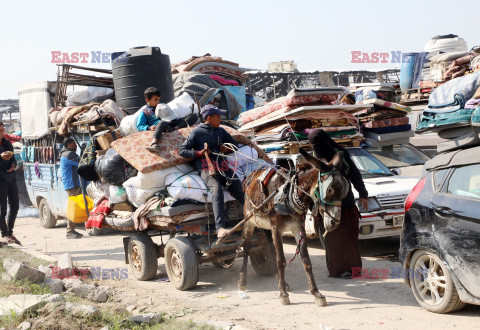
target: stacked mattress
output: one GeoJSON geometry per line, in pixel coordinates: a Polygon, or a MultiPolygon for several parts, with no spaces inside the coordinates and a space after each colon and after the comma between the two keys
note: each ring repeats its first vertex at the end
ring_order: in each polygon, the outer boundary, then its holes
{"type": "Polygon", "coordinates": [[[428,106],[423,112],[416,130],[417,133],[432,132],[438,132],[439,136],[448,140],[437,145],[437,152],[444,152],[468,147],[480,144],[480,141],[478,136],[480,124],[480,74],[470,74],[465,76],[453,79],[438,87],[430,96],[428,106]]]}
{"type": "Polygon", "coordinates": [[[368,97],[356,98],[357,104],[368,104],[373,106],[369,109],[363,110],[353,113],[359,120],[364,135],[368,140],[369,144],[377,146],[383,144],[391,143],[392,140],[397,140],[397,143],[408,143],[408,138],[413,135],[407,114],[412,110],[410,108],[384,99],[379,98],[381,95],[377,97],[368,97]]]}

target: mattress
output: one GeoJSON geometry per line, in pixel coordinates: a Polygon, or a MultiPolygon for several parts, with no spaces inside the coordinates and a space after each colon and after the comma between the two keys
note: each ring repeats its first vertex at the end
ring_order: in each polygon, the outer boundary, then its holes
{"type": "Polygon", "coordinates": [[[469,126],[471,121],[474,110],[472,109],[461,109],[456,111],[443,113],[436,113],[424,112],[421,116],[417,127],[416,132],[420,133],[428,131],[439,131],[444,129],[465,126],[469,126]]]}
{"type": "Polygon", "coordinates": [[[338,100],[340,95],[341,97],[348,92],[345,88],[335,88],[304,89],[304,90],[295,89],[289,92],[287,96],[278,98],[266,104],[262,107],[259,107],[248,111],[241,114],[238,120],[239,125],[244,125],[254,120],[261,119],[265,116],[282,108],[286,112],[301,106],[310,105],[327,105],[332,104],[338,100]]]}
{"type": "Polygon", "coordinates": [[[367,99],[360,102],[360,104],[373,104],[379,107],[397,110],[400,111],[407,113],[411,111],[411,108],[406,106],[391,102],[390,102],[376,98],[374,99],[367,99]]]}
{"type": "Polygon", "coordinates": [[[403,117],[394,118],[377,120],[372,121],[362,122],[362,126],[366,128],[373,128],[371,129],[378,128],[394,126],[400,126],[407,125],[409,122],[409,118],[405,116],[403,117]]]}
{"type": "MultiPolygon", "coordinates": [[[[178,152],[180,147],[196,126],[185,128],[163,134],[160,145],[160,149],[158,153],[152,153],[145,148],[150,145],[154,132],[152,131],[146,131],[138,132],[112,142],[111,146],[131,165],[140,172],[146,174],[156,170],[163,169],[189,162],[190,160],[179,155],[178,152]]],[[[236,130],[226,126],[221,126],[225,129],[238,141],[249,139],[236,130]]]]}
{"type": "Polygon", "coordinates": [[[383,134],[394,133],[398,132],[411,131],[411,125],[409,124],[405,124],[407,125],[393,126],[374,128],[364,128],[365,131],[370,132],[377,134],[383,134]]]}

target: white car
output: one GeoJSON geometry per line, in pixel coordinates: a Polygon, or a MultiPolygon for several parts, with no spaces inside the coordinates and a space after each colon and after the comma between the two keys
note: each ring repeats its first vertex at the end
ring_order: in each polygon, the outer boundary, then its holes
{"type": "MultiPolygon", "coordinates": [[[[369,194],[368,202],[369,204],[368,211],[360,210],[362,218],[361,217],[359,226],[360,232],[359,239],[367,239],[400,235],[401,230],[404,218],[404,203],[409,193],[418,181],[418,178],[403,177],[396,175],[392,172],[376,158],[362,148],[346,148],[352,159],[362,175],[367,190],[369,194]]],[[[288,168],[288,159],[290,159],[296,164],[302,156],[299,154],[269,154],[269,157],[273,159],[277,164],[288,168]]],[[[308,212],[305,227],[307,236],[311,238],[315,238],[320,236],[312,218],[308,212]]],[[[352,188],[356,201],[358,198],[358,193],[353,186],[352,188]]]]}

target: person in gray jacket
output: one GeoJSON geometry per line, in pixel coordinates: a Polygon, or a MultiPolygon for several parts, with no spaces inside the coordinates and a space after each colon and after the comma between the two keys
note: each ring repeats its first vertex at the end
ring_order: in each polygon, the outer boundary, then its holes
{"type": "Polygon", "coordinates": [[[221,153],[226,153],[232,151],[222,144],[227,143],[238,146],[236,142],[233,138],[224,128],[220,127],[221,120],[220,116],[226,114],[226,111],[211,105],[208,105],[202,108],[201,113],[205,123],[194,129],[180,148],[179,153],[182,157],[194,159],[194,165],[198,169],[203,180],[213,196],[213,209],[217,234],[219,238],[226,236],[230,231],[224,227],[227,217],[224,208],[224,200],[223,187],[225,187],[236,200],[243,205],[245,201],[245,198],[241,183],[238,178],[229,167],[225,158],[220,156],[212,156],[212,162],[215,168],[215,175],[210,177],[205,155],[212,152],[216,154],[221,153]],[[219,169],[226,174],[221,176],[219,169]],[[208,148],[204,147],[207,142],[208,148]]]}

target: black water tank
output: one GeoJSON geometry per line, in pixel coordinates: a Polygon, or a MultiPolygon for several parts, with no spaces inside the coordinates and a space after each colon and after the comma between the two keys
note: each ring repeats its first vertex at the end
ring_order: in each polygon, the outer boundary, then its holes
{"type": "Polygon", "coordinates": [[[144,90],[149,87],[155,87],[159,89],[161,93],[160,103],[167,103],[174,99],[172,77],[170,59],[168,55],[162,54],[159,47],[143,47],[135,47],[126,52],[118,52],[112,53],[112,68],[113,78],[116,100],[118,105],[126,110],[128,114],[132,114],[145,105],[144,90]]]}

